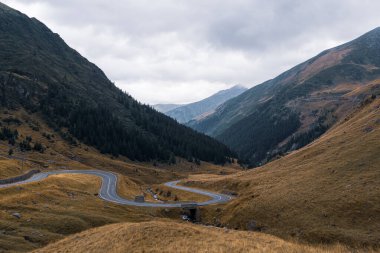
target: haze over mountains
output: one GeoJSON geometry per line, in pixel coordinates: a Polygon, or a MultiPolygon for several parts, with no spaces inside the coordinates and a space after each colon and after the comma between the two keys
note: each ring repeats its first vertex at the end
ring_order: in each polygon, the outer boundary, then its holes
{"type": "Polygon", "coordinates": [[[323,52],[317,56],[287,71],[275,78],[254,87],[239,96],[228,101],[222,105],[212,114],[196,121],[190,122],[189,126],[199,131],[215,137],[227,145],[238,153],[243,162],[253,166],[257,166],[289,151],[302,147],[321,135],[338,121],[344,117],[346,113],[356,106],[363,97],[379,89],[378,85],[367,86],[370,82],[380,77],[380,28],[376,28],[357,39],[345,44],[323,52]]]}
{"type": "Polygon", "coordinates": [[[202,118],[214,112],[216,108],[225,102],[239,95],[247,90],[244,86],[236,85],[229,89],[220,91],[213,95],[207,98],[200,101],[189,104],[183,105],[155,105],[154,108],[177,120],[180,123],[186,123],[192,120],[197,120],[202,118]]]}

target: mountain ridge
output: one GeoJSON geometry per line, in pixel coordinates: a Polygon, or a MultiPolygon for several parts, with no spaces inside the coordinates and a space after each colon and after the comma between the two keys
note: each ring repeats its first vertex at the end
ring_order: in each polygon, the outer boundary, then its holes
{"type": "Polygon", "coordinates": [[[153,105],[153,108],[162,113],[165,113],[181,106],[184,106],[181,104],[157,104],[153,105]]]}
{"type": "Polygon", "coordinates": [[[306,144],[319,136],[330,127],[361,99],[369,93],[359,95],[359,97],[352,97],[348,94],[380,76],[380,29],[377,28],[352,41],[331,49],[327,50],[279,75],[275,78],[258,85],[221,105],[215,112],[204,119],[194,122],[190,122],[189,126],[199,131],[215,137],[239,153],[245,162],[253,166],[257,166],[277,156],[306,144]],[[289,129],[284,133],[282,129],[289,129]]]}

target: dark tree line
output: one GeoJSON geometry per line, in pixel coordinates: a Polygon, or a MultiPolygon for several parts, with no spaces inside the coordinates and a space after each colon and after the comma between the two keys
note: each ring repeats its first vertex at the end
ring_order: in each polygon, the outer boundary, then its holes
{"type": "Polygon", "coordinates": [[[0,140],[7,141],[11,144],[13,145],[15,144],[19,134],[17,130],[11,130],[10,128],[6,127],[2,127],[0,131],[0,140]]]}
{"type": "MultiPolygon", "coordinates": [[[[32,141],[32,137],[28,136],[18,143],[19,147],[22,152],[34,150],[42,153],[45,151],[45,147],[40,143],[39,142],[35,142],[33,146],[31,143],[32,141]]],[[[0,140],[5,141],[6,141],[13,146],[15,145],[18,138],[19,138],[19,134],[17,130],[13,130],[7,127],[2,127],[0,130],[0,140]]],[[[9,149],[9,155],[13,155],[13,149],[9,149]]]]}
{"type": "Polygon", "coordinates": [[[139,103],[126,94],[117,89],[114,95],[115,103],[104,103],[100,101],[89,101],[70,94],[71,91],[50,86],[49,93],[41,103],[41,110],[57,130],[63,127],[68,128],[70,134],[87,144],[98,148],[101,152],[111,154],[115,156],[122,155],[126,156],[132,160],[144,161],[157,160],[175,163],[175,155],[196,161],[202,160],[222,164],[229,160],[233,154],[226,146],[207,136],[196,132],[178,123],[174,120],[156,111],[150,107],[139,103]]]}
{"type": "Polygon", "coordinates": [[[271,159],[275,155],[272,151],[276,149],[278,144],[296,131],[301,125],[298,114],[285,107],[282,107],[273,109],[265,104],[252,113],[252,114],[231,127],[221,135],[217,137],[220,140],[225,143],[229,143],[230,147],[239,154],[239,163],[247,165],[250,167],[256,167],[261,165],[271,159]]]}
{"type": "Polygon", "coordinates": [[[325,124],[321,117],[312,127],[311,127],[309,131],[293,136],[292,137],[286,144],[282,149],[282,153],[295,150],[303,147],[310,143],[321,136],[323,134],[329,129],[329,126],[325,124]]]}

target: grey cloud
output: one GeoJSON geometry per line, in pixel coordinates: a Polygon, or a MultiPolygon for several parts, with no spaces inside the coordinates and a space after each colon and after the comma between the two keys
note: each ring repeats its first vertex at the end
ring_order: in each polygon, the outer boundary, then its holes
{"type": "Polygon", "coordinates": [[[265,1],[259,0],[119,0],[4,0],[3,2],[31,16],[35,16],[61,35],[68,44],[102,68],[111,80],[140,100],[148,103],[169,102],[182,103],[194,101],[205,97],[218,90],[240,83],[250,87],[268,79],[324,50],[354,38],[380,25],[380,17],[377,12],[380,8],[380,2],[376,0],[269,0],[265,1]]]}

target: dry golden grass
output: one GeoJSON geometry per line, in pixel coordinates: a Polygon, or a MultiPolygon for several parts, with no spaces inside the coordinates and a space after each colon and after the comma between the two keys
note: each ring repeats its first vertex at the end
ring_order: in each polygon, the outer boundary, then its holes
{"type": "Polygon", "coordinates": [[[144,221],[153,219],[155,217],[162,217],[161,211],[157,209],[126,207],[112,204],[101,200],[96,195],[100,186],[100,181],[99,177],[84,175],[59,175],[50,177],[46,180],[17,187],[8,188],[0,190],[0,252],[7,251],[13,251],[22,252],[38,248],[65,236],[91,228],[107,224],[124,221],[144,221]],[[19,212],[21,216],[20,220],[12,215],[19,212]]]}
{"type": "Polygon", "coordinates": [[[307,252],[314,253],[331,252],[338,253],[349,252],[349,249],[342,246],[317,247],[287,242],[276,237],[260,233],[238,231],[201,226],[183,223],[178,223],[170,221],[157,221],[153,222],[115,224],[89,230],[82,233],[71,236],[41,249],[34,251],[36,253],[43,253],[56,252],[64,253],[74,252],[78,253],[85,252],[100,253],[107,252],[111,253],[134,252],[219,252],[251,252],[260,253],[265,252],[302,253],[307,252]]]}
{"type": "Polygon", "coordinates": [[[0,157],[0,179],[10,178],[13,177],[21,175],[27,172],[28,170],[32,168],[31,164],[27,162],[26,161],[23,168],[22,165],[20,161],[7,159],[2,157],[0,157]]]}
{"type": "Polygon", "coordinates": [[[223,225],[234,228],[245,229],[253,228],[285,238],[296,238],[315,243],[327,243],[340,242],[359,247],[368,245],[379,247],[380,237],[380,126],[380,98],[370,104],[361,108],[336,127],[332,129],[318,140],[306,147],[287,156],[259,168],[223,177],[194,177],[187,184],[221,191],[226,190],[238,192],[240,196],[223,207],[208,207],[202,212],[204,222],[223,225]],[[248,226],[254,222],[257,226],[248,226]]]}

